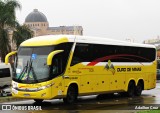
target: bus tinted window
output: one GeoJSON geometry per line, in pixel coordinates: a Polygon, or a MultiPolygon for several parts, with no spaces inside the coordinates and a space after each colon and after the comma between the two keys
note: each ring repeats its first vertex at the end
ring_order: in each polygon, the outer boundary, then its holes
{"type": "Polygon", "coordinates": [[[64,43],[57,45],[55,48],[55,50],[65,50],[63,52],[58,54],[53,57],[51,70],[53,70],[56,64],[56,67],[58,67],[58,69],[56,73],[55,72],[51,72],[52,75],[54,75],[54,77],[59,75],[63,73],[64,73],[68,60],[70,53],[73,43],[64,43]],[[56,63],[57,62],[58,60],[58,63],[56,63]],[[55,61],[55,64],[54,63],[55,61]]]}
{"type": "Polygon", "coordinates": [[[54,46],[47,46],[45,47],[20,47],[19,52],[18,50],[18,55],[31,55],[32,53],[40,55],[44,55],[48,54],[52,51],[54,50],[54,46]]]}
{"type": "Polygon", "coordinates": [[[74,54],[72,59],[71,66],[72,66],[78,63],[83,62],[90,62],[94,61],[103,62],[108,62],[106,61],[111,60],[113,62],[151,62],[155,60],[155,54],[156,50],[153,48],[135,47],[127,46],[109,45],[91,44],[77,44],[75,48],[74,54]]]}
{"type": "Polygon", "coordinates": [[[4,69],[0,69],[0,78],[8,77],[12,76],[10,74],[10,72],[9,68],[2,68],[4,69]]]}
{"type": "Polygon", "coordinates": [[[19,55],[27,55],[32,53],[32,48],[29,48],[27,47],[25,48],[25,47],[19,48],[19,50],[18,51],[19,53],[18,53],[19,55]],[[22,49],[22,50],[21,50],[22,49]]]}

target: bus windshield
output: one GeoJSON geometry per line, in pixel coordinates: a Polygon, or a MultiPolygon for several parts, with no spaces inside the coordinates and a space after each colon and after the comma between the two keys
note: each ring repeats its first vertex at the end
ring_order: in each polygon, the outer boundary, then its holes
{"type": "Polygon", "coordinates": [[[15,61],[15,68],[13,76],[13,80],[25,83],[35,83],[40,81],[44,81],[44,80],[49,78],[49,67],[46,63],[48,54],[54,50],[54,46],[50,47],[22,47],[19,49],[17,57],[15,61]]]}
{"type": "Polygon", "coordinates": [[[20,47],[18,51],[17,56],[15,60],[13,74],[13,80],[18,82],[21,83],[35,83],[42,82],[53,79],[54,78],[64,73],[67,63],[69,57],[70,51],[72,47],[73,43],[63,43],[61,44],[49,46],[30,47],[20,47]],[[65,50],[61,53],[59,53],[54,56],[52,60],[52,63],[49,67],[47,64],[47,58],[49,54],[56,50],[65,50]]]}

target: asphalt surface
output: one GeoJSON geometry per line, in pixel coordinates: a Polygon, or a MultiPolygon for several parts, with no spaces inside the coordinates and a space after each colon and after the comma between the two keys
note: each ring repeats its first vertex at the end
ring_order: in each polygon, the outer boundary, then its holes
{"type": "Polygon", "coordinates": [[[0,103],[5,106],[6,105],[11,105],[12,110],[4,110],[4,109],[1,111],[0,112],[5,113],[54,113],[61,113],[59,112],[66,113],[112,113],[135,113],[138,111],[143,110],[160,109],[160,81],[158,81],[155,89],[150,90],[146,90],[142,92],[142,96],[138,97],[129,98],[122,95],[117,94],[111,95],[113,96],[107,95],[96,95],[79,97],[77,103],[73,105],[70,105],[64,104],[62,99],[47,100],[42,103],[36,103],[32,100],[22,101],[10,102],[0,103]]]}

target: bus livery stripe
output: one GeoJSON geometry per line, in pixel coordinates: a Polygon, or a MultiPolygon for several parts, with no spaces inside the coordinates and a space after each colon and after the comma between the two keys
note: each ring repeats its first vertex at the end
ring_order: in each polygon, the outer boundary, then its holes
{"type": "MultiPolygon", "coordinates": [[[[139,56],[127,54],[122,54],[118,55],[113,55],[107,56],[100,58],[97,59],[87,64],[87,66],[93,66],[100,62],[102,62],[106,60],[117,59],[128,59],[129,60],[138,62],[138,61],[132,58],[125,58],[127,57],[131,57],[143,59],[147,61],[151,61],[150,60],[139,56]]],[[[139,61],[139,63],[140,63],[140,62],[139,61]]],[[[142,63],[141,62],[141,64],[142,64],[142,63]]]]}

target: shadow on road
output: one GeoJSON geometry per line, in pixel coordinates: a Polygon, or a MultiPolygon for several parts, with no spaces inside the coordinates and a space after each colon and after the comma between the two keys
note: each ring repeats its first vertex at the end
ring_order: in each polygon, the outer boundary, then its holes
{"type": "Polygon", "coordinates": [[[49,102],[45,101],[41,103],[33,103],[34,106],[42,106],[42,109],[45,110],[103,110],[120,109],[130,109],[129,106],[133,106],[135,104],[144,104],[143,97],[135,97],[129,98],[119,94],[104,94],[96,96],[80,97],[76,103],[70,105],[68,104],[64,104],[62,101],[57,103],[58,102],[52,101],[54,102],[49,102]]]}

